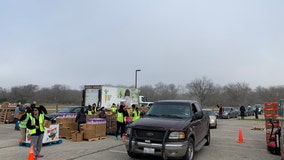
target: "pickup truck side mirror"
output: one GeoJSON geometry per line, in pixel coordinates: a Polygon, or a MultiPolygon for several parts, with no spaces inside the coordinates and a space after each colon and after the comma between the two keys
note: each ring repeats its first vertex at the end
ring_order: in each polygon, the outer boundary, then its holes
{"type": "Polygon", "coordinates": [[[201,112],[196,112],[195,115],[196,119],[202,119],[203,117],[203,113],[201,112]]]}

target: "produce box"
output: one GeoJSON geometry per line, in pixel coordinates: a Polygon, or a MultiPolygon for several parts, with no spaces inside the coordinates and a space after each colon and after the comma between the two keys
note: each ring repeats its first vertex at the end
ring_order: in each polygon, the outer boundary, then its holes
{"type": "Polygon", "coordinates": [[[106,136],[106,123],[102,123],[100,124],[86,124],[82,125],[82,126],[84,133],[84,139],[90,139],[99,137],[103,137],[106,136]]]}
{"type": "Polygon", "coordinates": [[[78,131],[74,131],[72,134],[72,141],[77,142],[83,141],[83,133],[84,135],[83,131],[79,132],[78,131]]]}

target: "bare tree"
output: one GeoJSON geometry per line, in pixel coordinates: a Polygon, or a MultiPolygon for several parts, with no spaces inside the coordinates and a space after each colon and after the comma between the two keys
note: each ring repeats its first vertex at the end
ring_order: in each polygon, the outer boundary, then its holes
{"type": "Polygon", "coordinates": [[[192,83],[186,84],[186,87],[188,90],[189,95],[193,97],[201,103],[202,106],[207,98],[208,100],[209,96],[211,96],[214,91],[214,85],[212,81],[206,77],[201,77],[203,78],[196,79],[191,82],[192,83]]]}
{"type": "Polygon", "coordinates": [[[1,87],[0,88],[0,103],[5,102],[8,100],[9,94],[8,96],[8,91],[5,89],[1,87]]]}
{"type": "Polygon", "coordinates": [[[33,97],[35,97],[37,90],[38,92],[39,87],[36,85],[29,84],[29,85],[24,86],[12,87],[11,90],[10,95],[11,93],[11,100],[15,102],[20,102],[25,103],[31,101],[33,97]]]}
{"type": "Polygon", "coordinates": [[[144,96],[147,100],[148,101],[155,101],[156,99],[155,95],[154,92],[155,94],[154,88],[150,85],[144,85],[146,86],[142,86],[139,88],[140,92],[139,94],[144,96]]]}
{"type": "Polygon", "coordinates": [[[251,91],[251,89],[248,84],[244,83],[232,83],[225,86],[224,87],[224,93],[223,93],[228,99],[227,104],[230,105],[235,106],[239,106],[241,104],[248,104],[247,97],[250,93],[251,91]]]}
{"type": "Polygon", "coordinates": [[[260,100],[264,102],[267,101],[280,101],[278,100],[283,99],[284,95],[284,87],[282,86],[278,86],[266,88],[259,86],[258,86],[255,91],[257,96],[260,100]]]}
{"type": "Polygon", "coordinates": [[[172,99],[176,99],[178,91],[178,90],[174,84],[171,84],[167,85],[161,82],[160,82],[155,85],[155,92],[157,100],[165,99],[163,100],[172,99]]]}

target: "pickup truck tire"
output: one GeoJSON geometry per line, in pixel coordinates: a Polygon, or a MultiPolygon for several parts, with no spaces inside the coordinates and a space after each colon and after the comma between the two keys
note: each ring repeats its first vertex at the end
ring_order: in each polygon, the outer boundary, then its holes
{"type": "Polygon", "coordinates": [[[128,156],[132,158],[138,158],[139,156],[139,155],[129,151],[127,151],[128,156]]]}
{"type": "Polygon", "coordinates": [[[208,141],[204,144],[207,146],[210,145],[211,138],[210,135],[210,129],[208,129],[207,136],[206,134],[205,139],[208,141]]]}
{"type": "Polygon", "coordinates": [[[188,146],[188,148],[186,153],[182,160],[193,160],[194,158],[195,153],[194,149],[195,151],[194,144],[194,140],[191,138],[189,138],[188,143],[189,141],[188,146]]]}

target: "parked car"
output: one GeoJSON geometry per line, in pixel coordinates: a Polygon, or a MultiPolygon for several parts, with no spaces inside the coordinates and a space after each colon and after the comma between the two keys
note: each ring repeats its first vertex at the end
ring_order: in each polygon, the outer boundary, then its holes
{"type": "Polygon", "coordinates": [[[246,106],[245,109],[245,116],[254,116],[254,109],[255,108],[251,107],[246,106]]]}
{"type": "Polygon", "coordinates": [[[264,110],[264,105],[262,104],[254,104],[253,107],[254,112],[257,106],[258,109],[258,114],[263,114],[264,110]]]}
{"type": "MultiPolygon", "coordinates": [[[[67,107],[62,109],[55,113],[48,114],[47,117],[51,118],[53,121],[53,122],[57,120],[55,119],[60,115],[58,114],[65,113],[78,113],[81,109],[82,106],[69,106],[67,107]]],[[[83,106],[85,109],[86,112],[87,108],[87,107],[83,106]]]]}
{"type": "Polygon", "coordinates": [[[224,113],[223,111],[222,117],[227,119],[232,118],[237,118],[239,114],[240,111],[234,107],[223,107],[224,109],[224,113]]]}
{"type": "Polygon", "coordinates": [[[210,123],[210,128],[217,128],[217,118],[215,114],[212,109],[203,109],[203,112],[207,114],[209,116],[210,120],[209,125],[210,123]]]}

